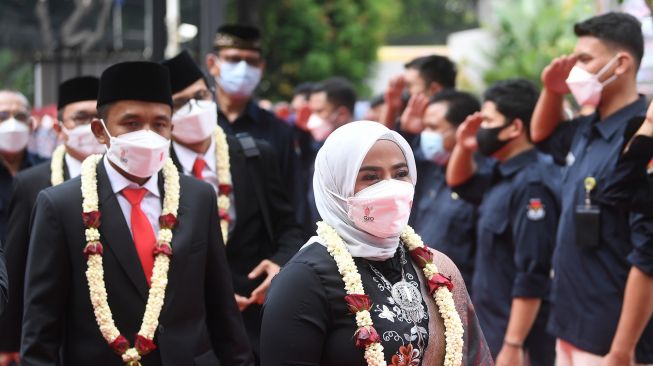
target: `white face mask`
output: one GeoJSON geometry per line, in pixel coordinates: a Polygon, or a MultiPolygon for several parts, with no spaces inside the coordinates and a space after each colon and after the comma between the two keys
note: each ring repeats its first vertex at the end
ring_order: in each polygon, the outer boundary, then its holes
{"type": "Polygon", "coordinates": [[[254,90],[260,81],[262,72],[259,68],[251,66],[245,61],[241,61],[237,63],[220,62],[220,75],[216,78],[216,82],[225,92],[231,96],[243,97],[247,97],[251,96],[254,90]]]}
{"type": "Polygon", "coordinates": [[[12,118],[0,123],[0,151],[15,153],[24,149],[27,145],[29,139],[30,129],[27,124],[19,121],[12,117],[12,118]]]}
{"type": "Polygon", "coordinates": [[[62,130],[67,137],[66,146],[78,153],[84,158],[85,158],[93,154],[100,154],[104,153],[105,149],[104,145],[100,144],[93,133],[90,124],[78,126],[72,129],[67,129],[62,126],[62,130]]]}
{"type": "Polygon", "coordinates": [[[150,130],[140,130],[128,133],[115,137],[110,135],[102,119],[101,122],[110,138],[110,146],[107,150],[107,156],[109,160],[126,172],[140,178],[147,178],[157,173],[164,165],[169,152],[170,141],[169,140],[150,130]]]}
{"type": "Polygon", "coordinates": [[[325,141],[334,129],[331,123],[326,120],[318,115],[314,113],[312,113],[309,118],[306,126],[311,134],[314,140],[320,142],[325,141]]]}
{"type": "Polygon", "coordinates": [[[348,211],[348,216],[357,228],[379,238],[385,238],[398,237],[404,229],[408,223],[414,195],[414,187],[412,183],[401,181],[394,179],[390,179],[379,182],[360,191],[353,196],[347,199],[348,211]]]}
{"type": "Polygon", "coordinates": [[[441,134],[437,132],[427,131],[423,131],[420,135],[420,148],[425,158],[438,164],[443,165],[448,161],[450,154],[444,147],[444,140],[441,134]]]}
{"type": "Polygon", "coordinates": [[[618,75],[614,75],[602,82],[598,80],[614,63],[619,58],[616,56],[595,74],[589,72],[578,66],[573,67],[566,81],[569,88],[577,103],[581,106],[588,106],[597,107],[600,102],[602,91],[604,87],[616,79],[618,75]]]}
{"type": "Polygon", "coordinates": [[[180,110],[173,114],[172,121],[174,127],[172,133],[174,138],[184,143],[197,143],[203,141],[211,136],[217,125],[217,106],[215,102],[211,101],[206,101],[200,100],[198,101],[190,100],[190,106],[185,106],[180,110]]]}

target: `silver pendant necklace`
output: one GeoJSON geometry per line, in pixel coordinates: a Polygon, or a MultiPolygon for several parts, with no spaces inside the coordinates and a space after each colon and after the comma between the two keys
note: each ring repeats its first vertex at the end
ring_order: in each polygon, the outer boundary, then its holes
{"type": "Polygon", "coordinates": [[[405,280],[404,262],[406,262],[404,249],[402,245],[400,245],[401,264],[401,280],[392,285],[380,271],[379,271],[369,262],[367,263],[376,276],[380,278],[385,284],[386,288],[390,289],[391,294],[394,301],[400,308],[405,319],[410,322],[416,325],[427,316],[426,315],[422,301],[421,291],[413,284],[405,280]]]}

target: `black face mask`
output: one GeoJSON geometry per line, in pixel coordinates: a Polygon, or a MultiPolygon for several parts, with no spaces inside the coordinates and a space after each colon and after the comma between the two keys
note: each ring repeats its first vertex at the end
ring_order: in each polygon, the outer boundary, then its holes
{"type": "Polygon", "coordinates": [[[513,123],[507,123],[501,126],[490,128],[479,128],[476,135],[477,139],[478,149],[481,154],[487,156],[491,156],[511,141],[512,140],[507,140],[503,141],[498,139],[498,136],[502,130],[511,125],[513,123]]]}

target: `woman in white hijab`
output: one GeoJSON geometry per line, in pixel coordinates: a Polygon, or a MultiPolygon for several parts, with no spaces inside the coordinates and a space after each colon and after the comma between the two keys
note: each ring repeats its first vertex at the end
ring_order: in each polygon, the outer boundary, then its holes
{"type": "Polygon", "coordinates": [[[282,270],[273,281],[263,312],[261,340],[261,366],[291,365],[318,365],[325,366],[384,365],[427,366],[492,365],[492,360],[483,336],[480,330],[462,278],[455,265],[444,254],[424,248],[420,238],[407,225],[413,198],[416,170],[411,148],[400,135],[375,122],[359,121],[342,126],[331,134],[317,155],[313,183],[317,208],[323,220],[318,226],[318,232],[282,270]]]}

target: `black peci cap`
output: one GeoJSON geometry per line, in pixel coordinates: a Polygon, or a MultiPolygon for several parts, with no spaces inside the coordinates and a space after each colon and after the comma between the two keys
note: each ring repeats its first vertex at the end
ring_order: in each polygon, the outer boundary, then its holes
{"type": "Polygon", "coordinates": [[[81,101],[94,101],[98,98],[99,78],[92,76],[82,76],[69,79],[60,84],[58,90],[58,101],[57,106],[59,111],[69,104],[81,101]]]}
{"type": "Polygon", "coordinates": [[[184,50],[176,56],[170,59],[165,60],[160,63],[164,66],[167,67],[170,77],[171,90],[172,94],[178,93],[197,81],[204,78],[204,75],[191,56],[186,50],[184,50]]]}
{"type": "Polygon", "coordinates": [[[249,49],[252,50],[261,51],[261,34],[258,28],[252,26],[235,24],[231,24],[229,25],[224,25],[218,28],[213,44],[214,49],[229,48],[249,49]]]}
{"type": "Polygon", "coordinates": [[[97,100],[97,108],[110,103],[123,100],[134,100],[166,104],[172,106],[172,99],[169,73],[167,68],[157,63],[140,61],[133,62],[125,62],[112,65],[103,72],[100,78],[98,95],[97,100]]]}

